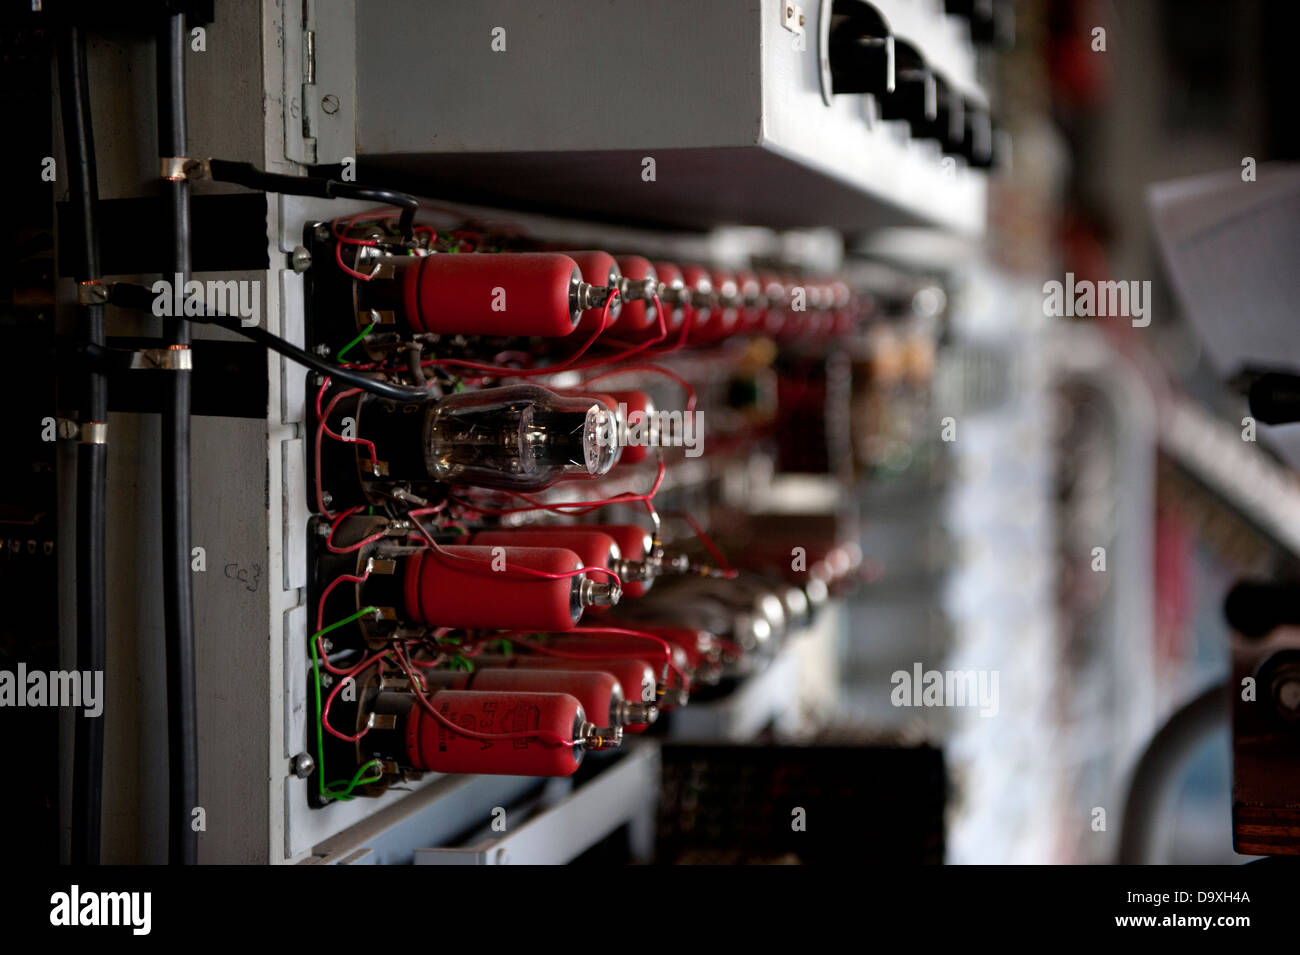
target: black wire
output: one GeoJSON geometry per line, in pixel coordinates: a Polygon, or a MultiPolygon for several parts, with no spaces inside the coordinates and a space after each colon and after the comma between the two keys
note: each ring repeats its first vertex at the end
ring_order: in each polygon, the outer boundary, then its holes
{"type": "MultiPolygon", "coordinates": [[[[191,373],[187,370],[168,372],[171,383],[165,392],[162,420],[162,489],[164,624],[166,643],[168,748],[169,752],[169,860],[174,864],[196,864],[198,835],[191,823],[193,810],[198,806],[198,749],[193,592],[191,569],[191,373]]],[[[159,150],[162,157],[185,156],[187,146],[185,71],[186,30],[184,13],[171,13],[164,19],[156,42],[159,150]]],[[[168,281],[184,286],[191,274],[191,232],[188,181],[164,181],[170,239],[168,281]]],[[[187,347],[191,340],[190,323],[182,318],[168,327],[170,343],[187,347]]]]}
{"type": "MultiPolygon", "coordinates": [[[[190,320],[216,325],[243,336],[319,373],[389,400],[404,402],[421,402],[434,399],[438,396],[426,388],[400,385],[375,379],[359,371],[339,366],[320,356],[301,348],[258,326],[245,326],[239,318],[222,314],[206,313],[199,316],[190,316],[190,320]]],[[[139,284],[116,282],[110,288],[109,302],[120,307],[150,311],[155,296],[150,288],[139,284]]]]}
{"type": "Polygon", "coordinates": [[[409,194],[387,189],[362,185],[333,179],[293,176],[262,171],[249,163],[214,159],[208,161],[213,180],[229,182],[269,192],[324,198],[347,198],[400,207],[399,229],[405,239],[414,238],[414,219],[419,207],[418,200],[409,194]]]}
{"type": "Polygon", "coordinates": [[[207,320],[244,336],[294,361],[333,379],[364,390],[380,397],[399,402],[421,402],[433,400],[436,396],[425,388],[399,385],[374,379],[354,370],[331,364],[328,360],[302,349],[267,331],[258,326],[243,327],[238,319],[221,316],[208,316],[207,320]]]}
{"type": "MultiPolygon", "coordinates": [[[[104,673],[106,657],[106,586],[105,581],[106,445],[81,443],[78,447],[76,493],[76,665],[79,670],[104,673]]],[[[60,32],[58,62],[63,131],[70,175],[70,201],[77,215],[77,258],[75,276],[78,282],[100,279],[96,224],[97,184],[84,37],[74,25],[60,32]]],[[[104,718],[90,718],[78,709],[75,727],[71,858],[74,864],[98,864],[100,860],[104,742],[104,718]]],[[[89,370],[77,402],[86,422],[107,422],[107,383],[102,371],[89,370]]],[[[105,338],[103,306],[78,306],[78,335],[86,344],[103,346],[105,338]]]]}

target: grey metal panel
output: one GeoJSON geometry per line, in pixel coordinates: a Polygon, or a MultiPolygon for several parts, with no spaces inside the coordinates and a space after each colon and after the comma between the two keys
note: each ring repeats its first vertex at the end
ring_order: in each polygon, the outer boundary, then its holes
{"type": "Polygon", "coordinates": [[[760,138],[758,0],[658,0],[609,0],[600,4],[576,0],[492,0],[467,4],[454,0],[384,0],[364,3],[358,13],[358,147],[365,154],[677,148],[756,144],[760,138]],[[505,51],[492,50],[493,30],[505,30],[505,51]]]}
{"type": "MultiPolygon", "coordinates": [[[[855,232],[890,224],[933,223],[973,233],[983,228],[985,175],[941,154],[936,143],[909,140],[904,124],[879,122],[870,96],[836,97],[829,107],[822,100],[817,36],[822,27],[816,3],[805,3],[806,35],[800,39],[781,25],[782,0],[665,0],[661,2],[556,0],[543,5],[517,0],[475,4],[374,0],[358,12],[358,149],[369,168],[404,174],[426,190],[478,201],[572,210],[593,216],[690,227],[734,223],[789,227],[823,225],[855,232]],[[505,29],[505,51],[492,51],[493,28],[505,29]],[[641,179],[645,158],[656,160],[655,181],[641,179]],[[408,67],[418,63],[421,86],[412,91],[408,67]]],[[[971,96],[985,99],[973,76],[973,53],[960,42],[955,19],[937,15],[932,3],[897,1],[895,15],[932,39],[952,64],[949,78],[971,96]]]]}

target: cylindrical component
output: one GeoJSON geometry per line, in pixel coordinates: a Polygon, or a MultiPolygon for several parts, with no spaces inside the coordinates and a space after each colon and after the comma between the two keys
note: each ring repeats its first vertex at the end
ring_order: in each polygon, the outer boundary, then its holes
{"type": "MultiPolygon", "coordinates": [[[[562,397],[535,385],[520,385],[467,392],[445,397],[429,410],[422,429],[427,475],[434,480],[531,491],[547,487],[563,474],[595,476],[608,472],[619,451],[612,438],[613,417],[603,404],[581,397],[562,397]]],[[[369,438],[369,422],[358,422],[358,430],[369,438]]]]}
{"type": "Polygon", "coordinates": [[[666,313],[666,326],[670,334],[680,329],[690,297],[684,282],[682,270],[673,263],[658,261],[653,264],[659,280],[659,294],[666,313]]]}
{"type": "Polygon", "coordinates": [[[929,135],[938,112],[937,87],[934,75],[917,49],[910,44],[895,38],[895,87],[893,93],[880,96],[881,116],[887,120],[902,120],[908,122],[913,136],[922,137],[929,135]]]}
{"type": "Polygon", "coordinates": [[[695,325],[690,337],[690,341],[704,343],[717,341],[730,335],[735,331],[740,319],[740,289],[734,274],[724,270],[713,270],[708,274],[713,291],[713,305],[706,318],[695,325]]]}
{"type": "MultiPolygon", "coordinates": [[[[454,254],[440,253],[418,257],[393,257],[393,280],[375,279],[361,285],[362,305],[381,311],[390,310],[401,316],[415,333],[515,336],[564,337],[572,332],[580,317],[581,286],[585,275],[573,258],[560,253],[486,253],[454,254]]],[[[599,275],[591,284],[598,284],[605,278],[599,275]]]]}
{"type": "Polygon", "coordinates": [[[632,524],[621,525],[584,525],[589,529],[598,530],[613,537],[621,552],[621,565],[616,570],[623,582],[623,596],[630,598],[643,597],[654,583],[654,575],[647,563],[653,544],[653,536],[642,527],[632,524]]]}
{"type": "Polygon", "coordinates": [[[689,303],[685,308],[685,320],[689,327],[687,332],[688,340],[696,340],[708,327],[713,309],[712,304],[714,289],[708,270],[696,265],[687,265],[682,267],[682,277],[685,289],[689,296],[689,303]]]}
{"type": "MultiPolygon", "coordinates": [[[[629,655],[641,660],[651,667],[657,677],[663,672],[665,662],[663,648],[653,641],[629,635],[593,631],[575,634],[555,633],[550,638],[546,646],[562,653],[618,656],[629,655]]],[[[673,669],[669,670],[669,688],[675,691],[660,701],[662,710],[668,710],[683,704],[691,686],[689,660],[684,650],[670,643],[669,648],[673,669]]],[[[634,623],[628,629],[638,629],[634,623]]]]}
{"type": "Polygon", "coordinates": [[[460,545],[418,552],[404,559],[401,584],[407,619],[426,625],[476,629],[568,630],[580,620],[584,608],[595,603],[617,603],[618,591],[610,582],[592,580],[586,574],[571,574],[584,566],[576,553],[564,548],[467,546],[460,545]],[[527,570],[557,575],[554,579],[527,574],[527,570]]]}
{"type": "Polygon", "coordinates": [[[618,428],[618,442],[620,449],[619,464],[638,464],[650,456],[650,449],[660,445],[661,439],[659,416],[652,400],[646,392],[638,390],[628,391],[616,391],[607,393],[614,403],[615,418],[618,428]]]}
{"type": "Polygon", "coordinates": [[[684,654],[685,662],[692,672],[710,669],[718,652],[716,637],[707,630],[690,627],[666,624],[646,623],[639,621],[627,624],[629,628],[642,631],[662,638],[684,654]]]}
{"type": "MultiPolygon", "coordinates": [[[[564,253],[577,263],[585,282],[619,290],[622,276],[618,263],[609,253],[598,250],[583,250],[564,253]]],[[[584,340],[593,334],[599,326],[604,309],[603,299],[600,305],[584,310],[580,316],[577,334],[579,339],[584,340]]],[[[620,315],[625,304],[620,294],[610,306],[609,316],[602,336],[610,332],[620,315]]]]}
{"type": "Polygon", "coordinates": [[[469,544],[483,546],[566,548],[578,555],[584,566],[614,569],[621,556],[621,552],[614,538],[599,530],[579,525],[558,525],[492,529],[477,532],[470,537],[469,544]]]}
{"type": "Polygon", "coordinates": [[[566,693],[578,700],[587,714],[593,719],[610,726],[636,725],[640,730],[655,720],[658,711],[653,702],[641,703],[628,699],[620,683],[613,674],[602,670],[486,667],[472,671],[426,670],[420,673],[427,685],[433,688],[490,691],[566,693]]]}
{"type": "Polygon", "coordinates": [[[774,335],[780,332],[785,320],[785,312],[789,302],[789,292],[786,280],[774,273],[760,273],[759,278],[764,303],[761,319],[756,328],[769,335],[774,335]]]}
{"type": "Polygon", "coordinates": [[[829,50],[833,92],[837,94],[854,93],[868,93],[879,96],[893,92],[895,84],[894,40],[883,20],[871,7],[863,5],[861,13],[854,15],[837,15],[832,18],[829,35],[829,50]]]}
{"type": "Polygon", "coordinates": [[[587,717],[579,701],[566,693],[442,691],[431,696],[430,704],[452,724],[482,734],[501,734],[532,730],[554,735],[490,741],[457,733],[417,704],[409,710],[405,730],[407,757],[414,768],[444,773],[543,776],[570,776],[581,762],[587,717]],[[575,745],[561,745],[554,740],[556,736],[575,745]]]}
{"type": "Polygon", "coordinates": [[[616,323],[616,336],[622,336],[625,331],[657,330],[657,314],[653,300],[658,291],[658,277],[654,267],[649,260],[641,256],[632,255],[618,257],[617,264],[623,275],[618,284],[623,303],[623,307],[616,323]]]}
{"type": "MultiPolygon", "coordinates": [[[[602,657],[587,653],[578,658],[551,656],[535,653],[505,656],[484,654],[474,657],[474,664],[480,670],[492,668],[551,671],[591,671],[608,673],[616,679],[623,691],[625,701],[638,703],[640,712],[648,713],[655,703],[658,670],[651,667],[648,662],[635,656],[619,657],[602,657]]],[[[629,733],[643,733],[649,723],[625,723],[625,731],[629,733]]]]}
{"type": "Polygon", "coordinates": [[[761,324],[765,308],[763,293],[763,284],[754,272],[737,272],[736,279],[740,304],[740,316],[737,331],[755,331],[761,324]]]}

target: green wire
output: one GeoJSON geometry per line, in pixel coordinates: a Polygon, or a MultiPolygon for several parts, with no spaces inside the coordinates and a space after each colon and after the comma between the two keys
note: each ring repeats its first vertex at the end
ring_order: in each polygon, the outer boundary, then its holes
{"type": "Polygon", "coordinates": [[[379,759],[373,759],[367,763],[362,765],[354,775],[350,782],[338,781],[329,785],[325,794],[328,798],[339,800],[350,800],[352,791],[359,785],[363,785],[379,781],[382,777],[382,772],[378,772],[373,776],[362,779],[362,774],[372,767],[379,768],[379,759]],[[347,786],[341,793],[334,790],[337,786],[347,786]]]}
{"type": "Polygon", "coordinates": [[[340,364],[344,363],[344,355],[359,343],[373,330],[377,322],[372,322],[352,340],[339,351],[336,360],[340,364]]]}
{"type": "MultiPolygon", "coordinates": [[[[358,785],[376,781],[380,778],[362,780],[358,777],[372,764],[377,765],[377,761],[373,760],[360,768],[347,789],[341,795],[329,790],[324,782],[324,759],[321,684],[319,656],[317,650],[317,642],[320,637],[377,610],[375,606],[368,606],[345,618],[327,626],[313,635],[309,641],[312,659],[314,679],[314,691],[316,711],[316,726],[315,731],[318,755],[317,773],[319,790],[322,799],[351,799],[349,793],[358,785]]],[[[330,786],[343,785],[339,782],[330,786]]]]}

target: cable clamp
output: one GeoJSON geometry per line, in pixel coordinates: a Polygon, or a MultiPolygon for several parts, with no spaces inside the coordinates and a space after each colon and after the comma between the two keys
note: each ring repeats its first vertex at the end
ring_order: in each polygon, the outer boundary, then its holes
{"type": "Polygon", "coordinates": [[[166,348],[141,349],[131,352],[130,369],[135,370],[191,371],[193,367],[193,352],[187,345],[172,345],[166,348]]]}
{"type": "Polygon", "coordinates": [[[56,432],[59,439],[66,440],[77,440],[83,444],[107,444],[107,422],[88,422],[82,423],[68,418],[57,418],[56,423],[56,432]]]}
{"type": "Polygon", "coordinates": [[[84,306],[106,305],[109,300],[110,288],[97,279],[92,279],[77,283],[77,304],[84,306]]]}
{"type": "Polygon", "coordinates": [[[187,157],[160,157],[160,174],[163,179],[170,181],[180,181],[210,179],[211,175],[210,159],[187,157]]]}

